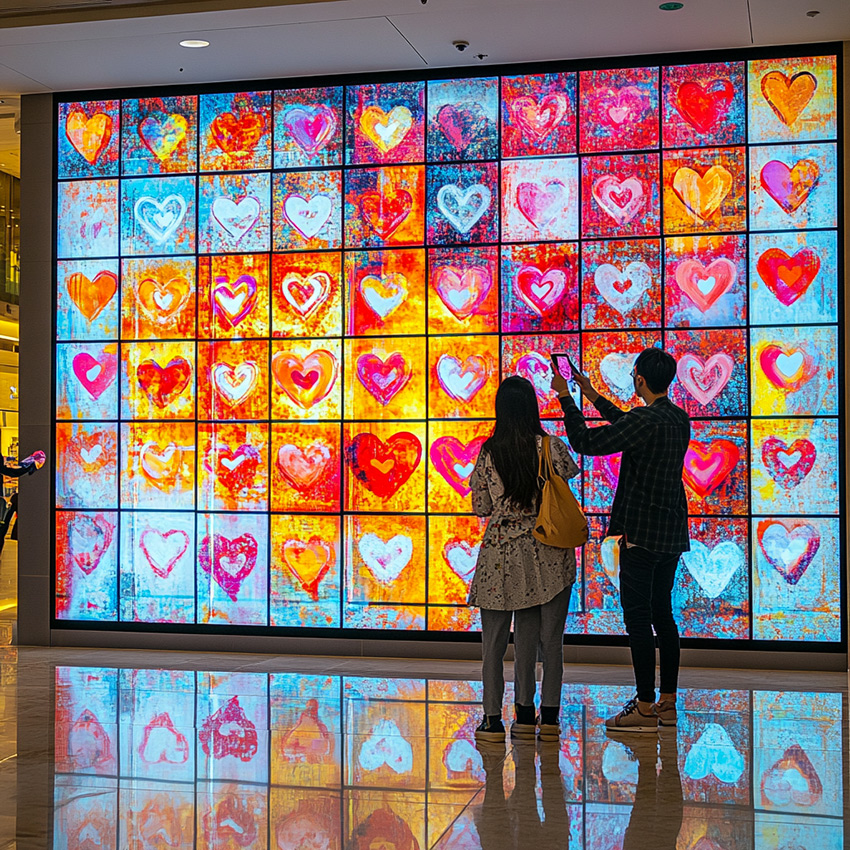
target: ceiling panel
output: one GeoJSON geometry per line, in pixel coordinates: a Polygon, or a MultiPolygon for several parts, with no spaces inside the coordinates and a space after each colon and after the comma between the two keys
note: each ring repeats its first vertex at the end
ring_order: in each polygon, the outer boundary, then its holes
{"type": "Polygon", "coordinates": [[[760,44],[787,44],[850,39],[850,0],[811,0],[805,3],[798,0],[750,0],[754,40],[760,44]],[[819,14],[810,18],[806,13],[811,10],[818,10],[819,14]]]}

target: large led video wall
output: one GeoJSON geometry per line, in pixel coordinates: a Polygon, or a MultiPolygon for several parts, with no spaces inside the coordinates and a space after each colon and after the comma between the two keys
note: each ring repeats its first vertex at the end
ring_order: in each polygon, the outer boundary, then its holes
{"type": "MultiPolygon", "coordinates": [[[[635,356],[647,346],[663,346],[679,360],[671,397],[694,418],[684,470],[692,543],[680,566],[674,599],[683,634],[689,638],[821,643],[841,641],[840,429],[839,164],[836,54],[691,63],[682,54],[640,67],[534,69],[459,79],[344,80],[316,88],[309,80],[118,96],[57,97],[55,433],[55,620],[111,623],[456,632],[477,630],[477,611],[464,605],[486,521],[471,515],[470,473],[493,424],[495,392],[502,377],[518,373],[533,382],[547,430],[563,436],[549,352],[568,351],[602,393],[625,408],[638,404],[630,375],[635,356]]],[[[578,635],[621,635],[617,546],[604,534],[619,470],[619,456],[584,459],[573,485],[590,517],[591,539],[582,552],[567,630],[578,635]]]]}

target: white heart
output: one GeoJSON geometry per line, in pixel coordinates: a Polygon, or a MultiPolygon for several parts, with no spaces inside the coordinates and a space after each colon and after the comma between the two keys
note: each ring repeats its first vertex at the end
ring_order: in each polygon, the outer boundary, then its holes
{"type": "Polygon", "coordinates": [[[446,184],[441,187],[437,194],[437,205],[439,210],[458,232],[465,235],[481,218],[489,208],[492,198],[489,188],[481,184],[474,184],[463,190],[455,184],[446,184]]]}
{"type": "Polygon", "coordinates": [[[413,551],[413,543],[410,537],[402,534],[398,534],[385,541],[373,533],[365,533],[358,542],[358,550],[364,562],[379,582],[388,584],[396,580],[402,571],[409,564],[413,551]]]}
{"type": "Polygon", "coordinates": [[[241,288],[238,292],[231,296],[223,289],[216,290],[215,297],[223,310],[231,316],[238,316],[244,303],[248,296],[248,292],[246,288],[241,288]]]}
{"type": "Polygon", "coordinates": [[[93,464],[103,453],[103,448],[100,444],[96,444],[89,449],[84,447],[80,451],[80,455],[87,464],[93,464]]]}
{"type": "Polygon", "coordinates": [[[177,558],[181,551],[186,545],[186,538],[178,533],[164,535],[152,529],[148,529],[141,535],[141,542],[150,561],[161,569],[165,569],[167,565],[177,558]]]}
{"type": "Polygon", "coordinates": [[[232,576],[235,576],[244,568],[247,561],[247,557],[245,553],[240,553],[234,557],[223,555],[219,558],[219,562],[222,568],[232,576]]]}
{"type": "Polygon", "coordinates": [[[255,379],[257,368],[254,363],[246,361],[231,369],[230,365],[223,363],[215,364],[212,371],[213,382],[220,393],[232,402],[237,403],[247,396],[255,379]]]}
{"type": "Polygon", "coordinates": [[[790,378],[797,374],[803,364],[804,356],[801,351],[796,351],[793,355],[787,355],[782,353],[777,356],[775,362],[777,368],[785,377],[790,378]]]}
{"type": "Polygon", "coordinates": [[[615,537],[606,537],[602,542],[600,547],[603,570],[606,575],[617,590],[619,591],[620,586],[619,577],[619,540],[615,537]]]}
{"type": "Polygon", "coordinates": [[[368,771],[377,770],[386,764],[395,774],[409,773],[413,768],[413,753],[411,745],[404,737],[396,723],[388,719],[381,719],[373,728],[369,737],[362,745],[358,758],[361,767],[368,771]]]}
{"type": "Polygon", "coordinates": [[[138,198],[134,206],[134,216],[142,228],[159,244],[166,242],[173,234],[182,222],[187,210],[187,202],[183,196],[176,194],[170,194],[161,201],[150,196],[142,196],[138,198]]]}
{"type": "Polygon", "coordinates": [[[144,761],[150,764],[155,764],[159,762],[164,762],[168,764],[181,764],[188,760],[188,747],[180,747],[180,743],[175,729],[161,726],[157,726],[148,730],[144,748],[141,754],[144,761]]]}
{"type": "Polygon", "coordinates": [[[453,468],[459,479],[463,480],[469,477],[473,472],[475,464],[471,463],[465,465],[458,463],[456,463],[453,468]]]}
{"type": "Polygon", "coordinates": [[[284,202],[284,214],[294,228],[306,238],[310,239],[318,233],[330,217],[333,207],[333,202],[327,195],[314,195],[310,200],[298,195],[289,195],[284,202]]]}
{"type": "Polygon", "coordinates": [[[776,454],[777,459],[788,469],[791,469],[802,457],[802,452],[798,451],[791,453],[787,453],[779,450],[776,454]]]}
{"type": "Polygon", "coordinates": [[[705,279],[696,279],[697,287],[703,295],[709,295],[714,289],[716,285],[716,280],[715,276],[711,276],[705,279]]]}
{"type": "Polygon", "coordinates": [[[622,272],[615,265],[607,263],[600,264],[594,274],[594,282],[602,297],[615,309],[622,315],[626,315],[640,300],[645,292],[649,290],[652,284],[652,274],[648,265],[641,261],[633,261],[628,264],[622,272]],[[631,280],[631,286],[620,292],[614,285],[625,280],[631,280]]]}
{"type": "Polygon", "coordinates": [[[222,228],[238,241],[250,230],[259,219],[261,211],[261,206],[258,199],[251,196],[243,197],[238,204],[228,197],[219,197],[214,200],[211,209],[213,217],[222,228]]]}
{"type": "Polygon", "coordinates": [[[788,532],[782,525],[776,523],[769,526],[762,536],[761,543],[768,558],[774,562],[782,563],[787,569],[806,553],[809,543],[809,539],[805,537],[791,537],[788,532]]]}
{"type": "Polygon", "coordinates": [[[285,299],[296,312],[305,317],[309,316],[315,307],[325,299],[327,290],[330,286],[330,278],[325,272],[315,272],[304,278],[299,275],[290,275],[284,278],[281,285],[282,293],[285,299]],[[299,285],[309,285],[312,290],[308,298],[302,302],[296,301],[292,294],[290,286],[293,282],[299,285]]]}
{"type": "Polygon", "coordinates": [[[465,581],[471,576],[474,571],[476,566],[481,544],[477,544],[468,550],[459,544],[455,543],[445,549],[445,558],[451,568],[459,578],[465,581]]]}
{"type": "Polygon", "coordinates": [[[631,373],[638,354],[611,353],[602,358],[599,365],[600,372],[607,385],[621,400],[626,401],[631,398],[634,393],[634,385],[631,373]]]}
{"type": "Polygon", "coordinates": [[[221,458],[221,462],[228,470],[232,471],[242,463],[245,459],[245,455],[240,455],[233,458],[227,458],[225,457],[221,458]]]}
{"type": "Polygon", "coordinates": [[[438,360],[436,369],[439,381],[448,394],[455,399],[467,402],[478,392],[487,380],[487,375],[481,375],[472,370],[464,372],[464,364],[452,355],[442,354],[438,360]]]}
{"type": "Polygon", "coordinates": [[[483,767],[482,757],[476,748],[467,739],[461,738],[452,742],[445,752],[444,762],[450,771],[457,773],[476,772],[483,767]]]}
{"type": "Polygon", "coordinates": [[[708,723],[697,741],[691,748],[685,760],[684,771],[691,779],[700,780],[712,774],[723,784],[734,784],[739,780],[745,769],[745,759],[737,750],[733,742],[723,727],[715,723],[708,723]]]}
{"type": "Polygon", "coordinates": [[[386,319],[404,301],[408,294],[408,290],[396,282],[384,280],[374,275],[365,275],[360,282],[360,290],[364,300],[371,310],[382,319],[386,319]],[[383,295],[378,289],[392,290],[389,295],[383,295]]]}
{"type": "Polygon", "coordinates": [[[711,549],[705,544],[699,541],[691,541],[691,551],[683,553],[683,559],[688,570],[708,597],[714,600],[725,590],[735,573],[745,564],[745,555],[738,544],[727,540],[716,545],[711,549]]]}
{"type": "Polygon", "coordinates": [[[638,779],[638,766],[636,762],[630,759],[627,751],[624,745],[618,741],[608,741],[604,749],[602,761],[602,773],[607,780],[612,783],[625,783],[636,784],[638,779]]]}
{"type": "Polygon", "coordinates": [[[153,293],[153,299],[156,305],[162,310],[169,310],[174,298],[174,293],[169,291],[164,293],[156,289],[153,293]]]}
{"type": "Polygon", "coordinates": [[[86,371],[86,377],[90,382],[94,382],[100,374],[103,367],[99,364],[94,364],[90,369],[86,371]]]}

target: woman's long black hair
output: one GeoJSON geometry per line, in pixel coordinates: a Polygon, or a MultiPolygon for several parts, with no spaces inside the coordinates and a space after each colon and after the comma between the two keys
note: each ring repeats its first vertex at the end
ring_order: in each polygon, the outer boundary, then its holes
{"type": "Polygon", "coordinates": [[[538,458],[536,438],[546,433],[541,426],[538,403],[533,386],[529,380],[519,376],[511,376],[502,381],[495,398],[495,410],[496,420],[493,433],[483,445],[482,449],[488,452],[504,486],[504,495],[518,508],[528,510],[536,508],[540,491],[537,482],[538,458]]]}

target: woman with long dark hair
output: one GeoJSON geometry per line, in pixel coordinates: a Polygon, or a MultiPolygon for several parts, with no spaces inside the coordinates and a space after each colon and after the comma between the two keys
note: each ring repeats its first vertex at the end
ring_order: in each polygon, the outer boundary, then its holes
{"type": "MultiPolygon", "coordinates": [[[[542,741],[559,739],[559,710],[563,669],[563,634],[576,567],[575,550],[551,547],[536,540],[532,533],[538,515],[541,491],[538,479],[539,458],[546,434],[541,425],[537,400],[532,383],[520,376],[507,377],[498,388],[495,403],[496,422],[492,436],[484,443],[471,478],[473,511],[479,516],[489,516],[469,594],[468,603],[481,609],[484,700],[484,720],[475,732],[476,740],[497,742],[506,739],[501,717],[504,688],[503,664],[513,618],[515,650],[515,720],[511,727],[512,737],[533,739],[538,733],[542,741]],[[544,665],[540,715],[535,710],[535,673],[539,646],[544,665]]],[[[566,480],[580,472],[563,441],[550,436],[551,456],[556,473],[566,480]]]]}

